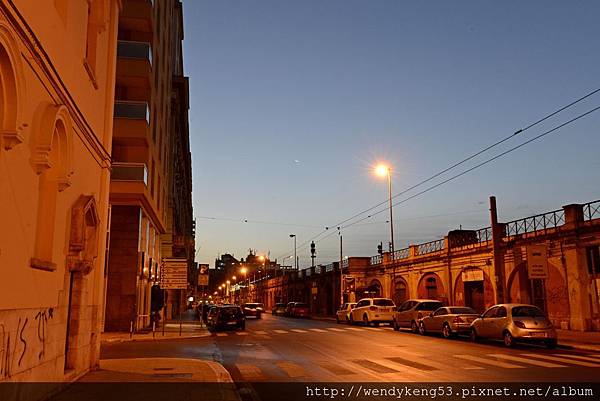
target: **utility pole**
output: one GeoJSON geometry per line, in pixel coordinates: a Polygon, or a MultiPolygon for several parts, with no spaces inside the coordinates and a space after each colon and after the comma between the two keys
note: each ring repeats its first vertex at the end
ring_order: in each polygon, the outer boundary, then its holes
{"type": "MultiPolygon", "coordinates": [[[[338,233],[340,240],[340,260],[339,264],[340,276],[340,307],[343,305],[344,301],[344,296],[343,298],[344,290],[343,286],[344,288],[343,282],[344,284],[343,263],[343,237],[340,230],[340,227],[338,227],[338,233]]],[[[332,309],[336,310],[335,305],[332,305],[335,307],[332,309]]]]}
{"type": "Polygon", "coordinates": [[[496,288],[496,303],[505,303],[504,284],[504,263],[503,256],[501,253],[500,244],[502,240],[502,227],[498,224],[496,201],[495,195],[489,198],[490,204],[490,210],[493,251],[493,265],[495,274],[496,288]]]}

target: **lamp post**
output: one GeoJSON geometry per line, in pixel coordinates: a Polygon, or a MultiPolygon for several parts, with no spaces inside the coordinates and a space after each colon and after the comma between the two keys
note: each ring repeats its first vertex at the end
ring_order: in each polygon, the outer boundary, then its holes
{"type": "Polygon", "coordinates": [[[381,177],[387,176],[388,182],[389,207],[390,225],[390,249],[391,253],[393,254],[395,248],[394,245],[394,241],[393,218],[392,195],[391,172],[391,167],[384,164],[379,164],[375,169],[376,174],[381,177]]]}
{"type": "MultiPolygon", "coordinates": [[[[246,282],[246,287],[248,284],[246,278],[247,273],[247,269],[246,267],[242,267],[240,270],[240,273],[243,274],[244,278],[244,280],[242,281],[246,282]]],[[[243,301],[242,299],[240,303],[243,303],[244,299],[243,301]]],[[[242,297],[244,297],[242,293],[241,296],[242,297]]]]}
{"type": "Polygon", "coordinates": [[[298,264],[297,253],[296,236],[295,234],[290,234],[289,236],[294,239],[294,257],[295,269],[298,270],[298,264]]]}

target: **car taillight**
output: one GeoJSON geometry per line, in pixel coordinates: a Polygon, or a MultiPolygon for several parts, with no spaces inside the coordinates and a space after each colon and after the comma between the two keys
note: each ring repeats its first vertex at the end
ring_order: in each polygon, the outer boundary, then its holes
{"type": "Polygon", "coordinates": [[[370,305],[369,310],[373,311],[376,311],[378,308],[375,306],[371,306],[370,305]]]}
{"type": "Polygon", "coordinates": [[[463,323],[464,321],[460,316],[456,316],[453,320],[453,323],[463,323]]]}
{"type": "Polygon", "coordinates": [[[521,321],[514,321],[515,326],[516,326],[520,328],[524,329],[526,328],[524,323],[521,321]]]}

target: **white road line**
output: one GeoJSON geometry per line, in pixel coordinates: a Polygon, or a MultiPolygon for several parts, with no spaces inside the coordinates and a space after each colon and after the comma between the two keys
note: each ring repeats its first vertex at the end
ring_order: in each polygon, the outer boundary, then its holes
{"type": "Polygon", "coordinates": [[[366,329],[362,328],[353,327],[349,327],[348,329],[347,327],[347,330],[358,331],[367,331],[366,329]]]}
{"type": "Polygon", "coordinates": [[[289,333],[289,332],[285,330],[281,330],[277,329],[279,330],[272,330],[276,333],[281,334],[285,334],[289,333]]]}
{"type": "Polygon", "coordinates": [[[512,369],[525,368],[525,367],[504,362],[482,358],[470,355],[464,355],[452,355],[456,358],[468,360],[497,367],[505,368],[508,369],[512,369]]]}
{"type": "Polygon", "coordinates": [[[253,333],[260,335],[265,335],[269,334],[265,331],[261,330],[257,331],[256,331],[253,333]]]}
{"type": "Polygon", "coordinates": [[[600,360],[596,358],[585,356],[578,355],[560,354],[553,354],[555,355],[563,357],[580,359],[583,360],[599,363],[600,363],[600,360]]]}
{"type": "Polygon", "coordinates": [[[290,362],[285,361],[283,362],[277,362],[276,365],[284,371],[289,377],[294,378],[303,377],[307,376],[306,372],[305,371],[300,365],[290,362]]]}
{"type": "Polygon", "coordinates": [[[505,359],[517,362],[520,362],[536,366],[551,368],[564,368],[568,366],[553,363],[549,362],[545,362],[517,356],[502,354],[489,354],[489,356],[497,358],[505,359]]]}
{"type": "Polygon", "coordinates": [[[337,332],[345,332],[345,330],[337,328],[328,328],[326,329],[332,331],[337,332]]]}
{"type": "Polygon", "coordinates": [[[324,330],[315,328],[311,328],[313,329],[309,329],[310,331],[324,333],[328,331],[324,330]]]}
{"type": "Polygon", "coordinates": [[[249,334],[246,332],[237,332],[235,333],[239,336],[245,336],[249,334]]]}
{"type": "Polygon", "coordinates": [[[236,366],[244,378],[250,380],[255,380],[262,377],[263,376],[261,371],[258,367],[254,365],[248,364],[237,363],[236,366]]]}
{"type": "Polygon", "coordinates": [[[577,361],[577,360],[560,357],[556,357],[547,355],[535,354],[525,354],[525,355],[530,357],[550,360],[560,362],[566,363],[574,365],[589,367],[600,367],[600,363],[593,363],[581,361],[577,361]]]}
{"type": "Polygon", "coordinates": [[[289,331],[292,331],[298,333],[307,333],[307,331],[306,330],[298,329],[292,329],[289,331]]]}
{"type": "Polygon", "coordinates": [[[215,334],[219,337],[224,337],[229,335],[226,333],[217,333],[215,334]]]}

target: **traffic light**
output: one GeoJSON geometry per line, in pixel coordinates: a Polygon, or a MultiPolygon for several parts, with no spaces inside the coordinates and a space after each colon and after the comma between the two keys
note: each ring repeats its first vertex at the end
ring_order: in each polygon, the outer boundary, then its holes
{"type": "Polygon", "coordinates": [[[311,256],[313,256],[314,257],[316,253],[316,247],[314,241],[312,241],[310,247],[311,256]]]}
{"type": "Polygon", "coordinates": [[[379,245],[378,243],[377,250],[378,248],[378,254],[381,255],[383,254],[383,247],[381,241],[379,245]]]}

